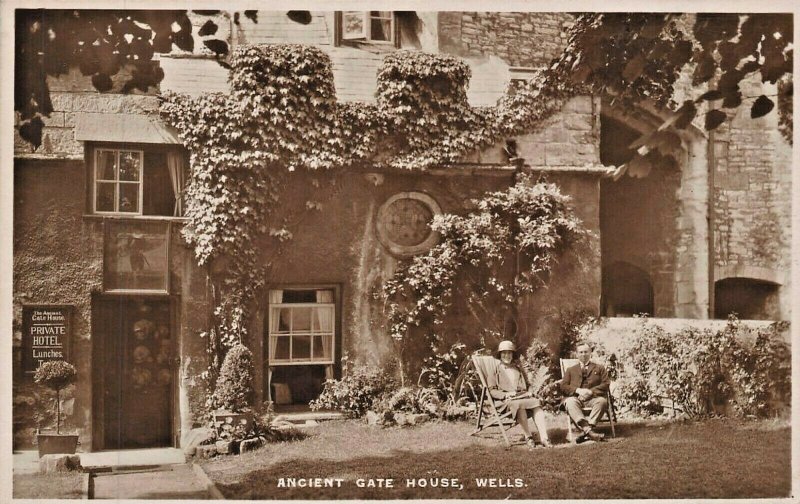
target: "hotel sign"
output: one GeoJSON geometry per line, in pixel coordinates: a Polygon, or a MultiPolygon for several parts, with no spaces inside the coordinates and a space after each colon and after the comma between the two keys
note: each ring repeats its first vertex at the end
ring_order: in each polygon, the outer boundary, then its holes
{"type": "Polygon", "coordinates": [[[69,350],[71,338],[73,305],[28,305],[23,307],[23,339],[22,343],[23,353],[22,361],[23,371],[27,373],[33,373],[43,361],[64,360],[69,361],[69,350]]]}

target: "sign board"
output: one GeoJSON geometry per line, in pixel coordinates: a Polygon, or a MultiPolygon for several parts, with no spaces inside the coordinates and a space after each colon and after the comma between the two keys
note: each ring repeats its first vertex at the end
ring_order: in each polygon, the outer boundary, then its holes
{"type": "Polygon", "coordinates": [[[71,339],[73,306],[69,305],[23,305],[22,364],[24,373],[33,373],[43,361],[64,360],[69,361],[69,351],[71,339]]]}

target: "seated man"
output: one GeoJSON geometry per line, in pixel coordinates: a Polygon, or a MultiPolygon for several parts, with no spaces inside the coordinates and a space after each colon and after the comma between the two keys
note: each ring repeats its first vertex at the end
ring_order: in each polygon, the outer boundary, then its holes
{"type": "Polygon", "coordinates": [[[582,343],[577,346],[576,351],[579,363],[567,369],[560,383],[560,388],[565,397],[562,401],[562,406],[567,412],[575,423],[584,432],[575,440],[580,444],[588,439],[598,441],[605,437],[593,430],[596,424],[608,407],[606,396],[610,383],[607,371],[603,365],[591,361],[592,350],[588,344],[582,343]],[[583,407],[592,408],[587,420],[584,414],[583,407]]]}

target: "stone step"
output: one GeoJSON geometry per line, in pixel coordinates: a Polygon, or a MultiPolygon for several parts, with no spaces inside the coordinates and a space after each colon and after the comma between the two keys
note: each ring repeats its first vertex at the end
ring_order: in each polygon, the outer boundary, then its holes
{"type": "Polygon", "coordinates": [[[334,420],[341,420],[345,419],[345,415],[340,412],[299,412],[295,413],[289,413],[279,414],[271,421],[274,423],[287,422],[299,424],[304,424],[310,421],[314,422],[318,422],[334,420]]]}

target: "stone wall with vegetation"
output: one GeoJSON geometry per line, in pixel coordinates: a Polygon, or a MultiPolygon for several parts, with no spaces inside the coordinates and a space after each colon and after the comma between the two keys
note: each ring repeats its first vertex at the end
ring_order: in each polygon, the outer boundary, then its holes
{"type": "Polygon", "coordinates": [[[515,12],[439,12],[439,45],[441,51],[465,57],[487,56],[492,55],[499,57],[511,66],[524,67],[539,67],[548,64],[551,59],[559,55],[567,44],[567,30],[574,17],[567,13],[515,12]]]}

